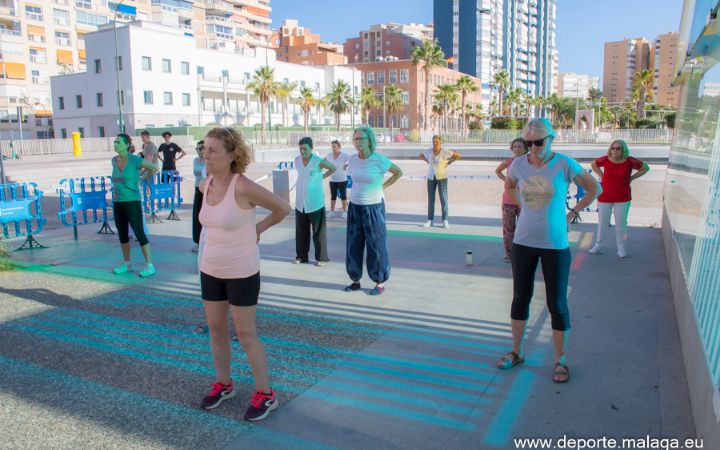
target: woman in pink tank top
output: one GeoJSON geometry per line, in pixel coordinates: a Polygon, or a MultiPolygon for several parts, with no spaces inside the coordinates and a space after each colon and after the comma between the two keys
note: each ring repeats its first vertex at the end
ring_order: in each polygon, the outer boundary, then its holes
{"type": "MultiPolygon", "coordinates": [[[[505,262],[510,263],[510,252],[518,218],[520,213],[520,207],[511,197],[504,188],[502,200],[502,212],[503,238],[505,253],[505,262]]],[[[503,182],[507,177],[502,171],[508,170],[514,159],[528,153],[529,149],[526,142],[523,138],[517,138],[512,141],[510,148],[513,154],[513,156],[501,162],[496,168],[495,173],[503,182]]]]}
{"type": "Polygon", "coordinates": [[[257,421],[265,418],[278,404],[275,393],[270,386],[265,350],[257,335],[255,320],[260,287],[260,258],[258,244],[261,234],[270,227],[282,221],[291,209],[289,204],[243,175],[251,160],[251,150],[240,134],[231,128],[214,128],[206,135],[204,154],[208,175],[198,186],[203,195],[203,203],[199,217],[204,233],[204,241],[199,259],[202,296],[210,333],[212,353],[216,371],[216,379],[208,395],[202,400],[201,407],[205,409],[215,409],[221,402],[234,396],[235,392],[231,375],[231,351],[227,312],[231,313],[237,336],[252,369],[255,382],[255,393],[244,416],[245,420],[257,421]],[[270,211],[270,215],[256,223],[255,206],[260,206],[270,211]]]}

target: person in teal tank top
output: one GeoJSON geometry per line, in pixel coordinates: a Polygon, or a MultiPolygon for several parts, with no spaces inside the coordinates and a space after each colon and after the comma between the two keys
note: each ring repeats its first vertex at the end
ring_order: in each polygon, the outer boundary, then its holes
{"type": "Polygon", "coordinates": [[[129,228],[131,227],[140,245],[146,264],[145,268],[139,273],[139,277],[147,277],[153,275],[156,271],[152,263],[150,245],[143,226],[143,215],[141,201],[140,183],[146,179],[152,177],[159,168],[139,156],[128,152],[132,144],[130,136],[124,134],[118,134],[113,144],[116,155],[112,159],[113,206],[115,224],[117,229],[124,261],[123,264],[114,269],[114,274],[123,274],[133,271],[130,255],[130,249],[129,228]],[[141,168],[146,170],[141,173],[141,168]]]}

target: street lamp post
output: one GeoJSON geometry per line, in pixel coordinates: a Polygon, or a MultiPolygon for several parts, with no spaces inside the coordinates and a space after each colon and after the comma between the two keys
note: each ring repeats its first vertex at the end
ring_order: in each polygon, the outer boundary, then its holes
{"type": "Polygon", "coordinates": [[[125,0],[120,0],[115,9],[113,22],[114,32],[115,56],[115,67],[117,86],[118,119],[118,125],[121,133],[125,133],[125,127],[123,115],[122,100],[122,88],[120,74],[120,67],[118,51],[117,22],[117,18],[118,10],[125,0]]]}
{"type": "MultiPolygon", "coordinates": [[[[269,44],[273,37],[277,32],[271,32],[271,34],[268,38],[265,45],[265,59],[266,65],[269,69],[268,55],[269,49],[269,44]]],[[[268,100],[268,131],[271,136],[272,125],[271,112],[271,97],[268,100]]]]}
{"type": "MultiPolygon", "coordinates": [[[[351,125],[354,131],[355,125],[355,116],[356,112],[355,103],[356,99],[355,94],[355,66],[352,66],[352,98],[351,107],[352,111],[351,118],[351,125]]],[[[357,64],[359,54],[356,53],[354,57],[355,64],[357,64]]]]}

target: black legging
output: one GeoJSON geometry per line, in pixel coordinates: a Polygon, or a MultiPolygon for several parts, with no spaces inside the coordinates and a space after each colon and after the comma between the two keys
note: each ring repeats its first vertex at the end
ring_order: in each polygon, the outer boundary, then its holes
{"type": "Polygon", "coordinates": [[[129,226],[131,227],[135,236],[138,240],[141,246],[148,245],[149,241],[144,231],[142,216],[141,201],[129,201],[127,202],[113,202],[113,208],[115,225],[118,231],[118,234],[121,244],[125,244],[129,242],[129,226]]]}
{"type": "Polygon", "coordinates": [[[199,215],[201,208],[203,199],[203,195],[199,188],[195,186],[195,191],[193,203],[192,219],[192,234],[193,240],[195,244],[199,244],[199,241],[202,229],[202,226],[199,221],[199,215]]]}
{"type": "Polygon", "coordinates": [[[570,248],[560,250],[529,247],[513,243],[511,251],[511,257],[513,277],[513,300],[511,308],[511,319],[526,321],[529,316],[529,307],[533,294],[535,274],[539,260],[542,264],[542,270],[545,281],[546,297],[547,306],[551,315],[552,330],[565,331],[570,329],[570,319],[567,301],[567,292],[571,258],[570,248]]]}

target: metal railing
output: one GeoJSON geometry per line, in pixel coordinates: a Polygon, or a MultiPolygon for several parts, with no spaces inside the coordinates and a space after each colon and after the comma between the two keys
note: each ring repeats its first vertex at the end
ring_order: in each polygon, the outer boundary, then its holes
{"type": "MultiPolygon", "coordinates": [[[[300,137],[310,136],[316,145],[328,145],[334,140],[339,140],[345,147],[352,143],[352,131],[348,129],[338,131],[329,127],[324,129],[305,132],[301,129],[295,130],[271,130],[266,132],[264,141],[260,129],[241,131],[248,141],[255,149],[265,149],[295,147],[300,137]]],[[[617,129],[596,131],[576,130],[557,130],[556,143],[575,143],[608,144],[617,139],[622,139],[631,144],[670,144],[673,135],[672,130],[617,129]]],[[[505,146],[520,134],[520,130],[487,130],[480,132],[472,132],[466,135],[442,134],[444,144],[496,144],[505,146]]],[[[14,140],[13,144],[18,155],[38,155],[72,153],[72,140],[68,139],[48,139],[14,140]]],[[[433,134],[429,132],[422,135],[394,131],[391,137],[390,129],[375,129],[378,144],[429,144],[433,134]]],[[[81,145],[83,152],[95,152],[112,151],[113,136],[103,138],[82,138],[81,145]]],[[[192,127],[194,137],[189,134],[174,134],[173,141],[187,150],[193,147],[197,138],[206,134],[210,127],[192,127]]],[[[0,153],[10,157],[10,140],[0,141],[0,153]]],[[[139,149],[141,141],[139,137],[133,137],[133,141],[139,149]]],[[[158,137],[153,137],[153,141],[158,145],[163,141],[158,137]]]]}

